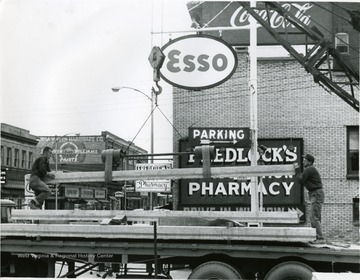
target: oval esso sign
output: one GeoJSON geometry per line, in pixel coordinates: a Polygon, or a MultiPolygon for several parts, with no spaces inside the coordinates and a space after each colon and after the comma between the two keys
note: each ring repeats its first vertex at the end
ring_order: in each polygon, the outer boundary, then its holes
{"type": "Polygon", "coordinates": [[[216,86],[224,82],[231,77],[236,70],[237,64],[237,55],[230,45],[218,38],[205,35],[190,35],[188,36],[180,37],[173,40],[163,46],[162,51],[165,55],[165,59],[160,72],[163,79],[174,86],[186,89],[204,89],[216,86]]]}

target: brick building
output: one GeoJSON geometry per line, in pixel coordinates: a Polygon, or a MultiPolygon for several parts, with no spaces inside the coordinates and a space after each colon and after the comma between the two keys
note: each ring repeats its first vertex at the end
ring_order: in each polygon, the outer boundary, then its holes
{"type": "MultiPolygon", "coordinates": [[[[106,149],[118,149],[133,155],[147,154],[147,151],[107,131],[103,131],[100,135],[72,135],[68,134],[63,136],[36,136],[31,134],[25,129],[2,123],[1,128],[1,168],[6,169],[6,183],[1,185],[1,199],[12,199],[20,207],[32,197],[33,193],[28,187],[25,176],[31,173],[32,164],[42,153],[42,149],[46,146],[53,148],[53,155],[50,159],[50,167],[52,171],[65,172],[79,172],[104,171],[105,166],[101,158],[101,152],[106,149]]],[[[129,209],[134,208],[142,208],[148,204],[148,198],[146,194],[135,193],[135,186],[128,186],[134,183],[128,182],[127,198],[115,198],[115,192],[123,189],[124,182],[108,182],[106,183],[60,184],[56,187],[49,185],[53,192],[45,204],[46,209],[73,209],[75,204],[80,204],[83,209],[118,209],[125,206],[129,209]]],[[[113,166],[114,170],[124,168],[131,170],[135,168],[135,164],[139,162],[147,162],[147,157],[138,157],[134,158],[128,158],[120,164],[113,166]]]]}
{"type": "MultiPolygon", "coordinates": [[[[108,149],[122,150],[124,153],[133,155],[140,154],[146,154],[147,151],[124,139],[104,130],[100,135],[75,135],[53,136],[39,136],[39,142],[37,146],[37,155],[41,155],[43,147],[48,146],[53,149],[53,155],[50,159],[50,166],[52,171],[63,172],[80,172],[105,171],[105,165],[102,161],[101,156],[102,151],[108,149]]],[[[124,182],[91,183],[87,183],[59,184],[57,202],[55,194],[47,200],[47,208],[52,209],[58,207],[58,209],[73,209],[76,203],[85,209],[118,209],[125,206],[128,208],[142,208],[147,202],[147,196],[142,196],[134,191],[135,187],[127,191],[126,204],[125,203],[125,198],[115,198],[115,192],[123,190],[124,182]]],[[[113,166],[114,170],[121,169],[126,165],[126,169],[133,170],[137,162],[147,162],[147,157],[135,158],[127,158],[121,165],[113,166]]]]}
{"type": "MultiPolygon", "coordinates": [[[[272,157],[266,164],[290,164],[296,161],[301,162],[301,154],[309,153],[315,156],[315,165],[321,174],[326,198],[322,214],[322,219],[325,236],[330,240],[359,241],[359,127],[358,112],[335,94],[331,94],[315,83],[312,75],[308,74],[298,62],[290,57],[259,57],[257,65],[258,143],[269,147],[261,158],[272,157]]],[[[220,33],[222,38],[237,51],[238,62],[236,72],[229,80],[213,88],[198,90],[186,90],[174,87],[173,99],[174,125],[178,130],[174,133],[174,151],[184,151],[191,148],[192,136],[190,135],[194,128],[200,128],[204,131],[219,128],[224,131],[228,128],[250,128],[250,95],[249,91],[250,66],[247,48],[249,37],[247,30],[219,32],[215,31],[203,32],[218,37],[220,33]]],[[[245,179],[233,178],[234,182],[224,181],[205,181],[198,183],[181,180],[173,186],[174,209],[197,210],[250,210],[249,187],[245,179]],[[192,197],[199,188],[202,193],[192,200],[192,197]],[[230,184],[233,192],[229,196],[230,184]],[[242,190],[238,194],[236,188],[242,190]]],[[[348,11],[358,10],[359,3],[301,3],[301,7],[309,13],[310,17],[304,19],[315,24],[355,68],[359,69],[358,57],[359,49],[359,33],[352,27],[348,11]]],[[[291,203],[301,216],[301,225],[309,226],[308,218],[309,204],[307,191],[297,184],[295,178],[288,178],[288,182],[280,178],[269,178],[269,184],[265,186],[264,211],[285,211],[292,210],[291,203]],[[289,195],[280,189],[281,184],[289,187],[289,195]]],[[[202,26],[207,23],[207,27],[230,26],[248,24],[246,13],[238,3],[216,2],[206,1],[200,4],[189,1],[188,8],[194,25],[202,26]]],[[[215,144],[217,159],[223,158],[223,163],[215,158],[213,164],[227,164],[250,165],[249,147],[242,146],[220,145],[215,144]],[[238,151],[236,160],[229,160],[230,151],[238,151]]],[[[264,46],[275,43],[264,30],[258,27],[258,43],[264,46]]],[[[181,157],[179,161],[174,162],[175,167],[189,167],[192,159],[181,157]]],[[[358,88],[354,96],[359,100],[358,88]]],[[[337,68],[336,63],[331,66],[337,68]]]]}
{"type": "Polygon", "coordinates": [[[1,123],[1,162],[0,164],[2,169],[6,169],[6,183],[1,186],[1,198],[13,199],[19,205],[23,203],[24,193],[24,176],[30,172],[32,164],[36,157],[36,146],[38,142],[37,137],[31,134],[28,130],[16,127],[5,123],[1,123]]]}
{"type": "MultiPolygon", "coordinates": [[[[313,81],[313,77],[304,71],[296,61],[288,58],[258,60],[258,136],[259,142],[263,139],[302,139],[303,152],[313,154],[316,159],[315,164],[322,176],[326,198],[323,213],[324,232],[328,238],[335,239],[358,240],[358,198],[358,159],[358,112],[352,108],[335,95],[331,95],[313,81]],[[352,166],[349,160],[352,153],[351,149],[355,149],[355,157],[352,166]]],[[[250,105],[248,85],[249,71],[247,52],[239,51],[238,56],[239,61],[237,71],[230,80],[215,88],[198,91],[182,90],[174,87],[173,103],[174,107],[174,125],[183,137],[187,137],[189,127],[250,127],[250,105]]],[[[181,138],[178,133],[174,133],[174,151],[180,151],[180,142],[181,138]]],[[[174,201],[175,207],[179,207],[179,192],[180,188],[178,184],[174,191],[174,201]]],[[[305,209],[309,211],[307,193],[303,193],[305,209]]]]}

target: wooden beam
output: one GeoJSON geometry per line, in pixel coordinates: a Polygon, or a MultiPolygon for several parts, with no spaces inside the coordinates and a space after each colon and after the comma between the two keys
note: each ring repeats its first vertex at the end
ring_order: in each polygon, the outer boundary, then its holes
{"type": "MultiPolygon", "coordinates": [[[[157,236],[158,240],[209,240],[213,241],[217,240],[238,241],[266,241],[289,242],[308,242],[314,240],[316,236],[315,229],[308,227],[304,228],[300,227],[293,228],[271,227],[264,228],[242,227],[205,227],[157,226],[157,236]]],[[[95,225],[33,224],[1,224],[1,231],[2,238],[9,237],[33,237],[42,238],[46,237],[77,238],[119,239],[148,239],[152,240],[154,237],[153,227],[146,225],[139,226],[95,225]]]]}
{"type": "MultiPolygon", "coordinates": [[[[183,168],[181,169],[172,169],[150,170],[142,171],[144,170],[130,170],[112,171],[112,181],[122,181],[164,179],[194,179],[203,177],[203,168],[183,168]]],[[[294,175],[295,173],[293,165],[287,164],[289,165],[271,165],[249,166],[214,167],[210,170],[212,178],[227,178],[242,177],[265,176],[271,176],[294,175]]],[[[63,183],[100,182],[105,182],[105,171],[93,171],[90,172],[57,173],[55,179],[47,179],[46,183],[50,184],[63,183]]]]}
{"type": "Polygon", "coordinates": [[[52,221],[62,221],[66,222],[73,221],[100,221],[104,219],[111,219],[117,217],[127,216],[129,220],[136,221],[159,221],[161,225],[161,219],[169,221],[169,218],[177,219],[196,218],[209,219],[207,220],[221,219],[230,220],[245,223],[267,223],[292,224],[299,223],[299,218],[296,211],[282,212],[258,212],[256,213],[248,211],[138,211],[104,210],[100,211],[94,210],[53,210],[35,211],[12,209],[11,220],[29,220],[52,221]]]}

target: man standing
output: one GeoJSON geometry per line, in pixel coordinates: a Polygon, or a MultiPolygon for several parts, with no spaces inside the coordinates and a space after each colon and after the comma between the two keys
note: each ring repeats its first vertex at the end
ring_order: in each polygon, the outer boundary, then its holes
{"type": "Polygon", "coordinates": [[[29,202],[28,205],[31,209],[41,209],[43,202],[50,196],[51,192],[49,188],[44,181],[45,176],[51,179],[55,179],[55,175],[48,172],[51,172],[49,164],[49,160],[52,154],[52,149],[49,147],[45,147],[43,150],[43,154],[38,158],[35,161],[32,167],[30,181],[29,186],[34,192],[36,197],[29,202]]]}
{"type": "Polygon", "coordinates": [[[305,168],[302,174],[299,166],[296,162],[294,165],[295,169],[295,175],[296,179],[300,182],[300,184],[305,186],[308,191],[310,203],[310,215],[309,219],[312,227],[316,229],[316,240],[311,243],[320,244],[324,244],[325,242],[324,237],[322,232],[321,221],[321,216],[322,206],[325,198],[322,184],[320,175],[316,168],[313,165],[315,160],[313,156],[309,154],[303,156],[303,163],[305,168]]]}

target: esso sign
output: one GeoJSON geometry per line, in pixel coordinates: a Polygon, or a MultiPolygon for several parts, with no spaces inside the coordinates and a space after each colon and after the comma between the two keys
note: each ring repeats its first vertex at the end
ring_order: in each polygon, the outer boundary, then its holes
{"type": "Polygon", "coordinates": [[[237,64],[237,55],[231,46],[219,38],[206,35],[190,35],[175,39],[163,46],[162,51],[166,57],[160,72],[163,79],[174,86],[186,89],[204,89],[216,86],[224,82],[231,77],[236,70],[237,64]]]}

